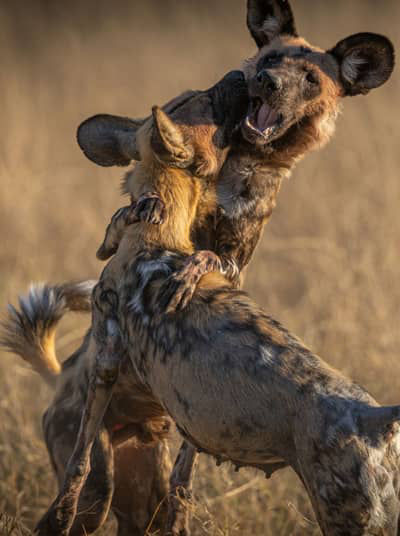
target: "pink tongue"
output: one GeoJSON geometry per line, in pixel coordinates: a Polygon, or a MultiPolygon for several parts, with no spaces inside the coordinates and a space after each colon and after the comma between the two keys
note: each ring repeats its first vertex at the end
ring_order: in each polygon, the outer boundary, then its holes
{"type": "Polygon", "coordinates": [[[272,110],[272,109],[268,104],[264,103],[259,110],[257,116],[257,128],[262,131],[266,129],[275,124],[278,118],[278,114],[272,110]]]}

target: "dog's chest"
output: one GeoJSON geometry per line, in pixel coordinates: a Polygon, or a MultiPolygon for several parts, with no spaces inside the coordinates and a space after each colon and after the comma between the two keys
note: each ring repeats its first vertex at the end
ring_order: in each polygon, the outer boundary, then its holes
{"type": "Polygon", "coordinates": [[[279,190],[283,178],[285,174],[282,170],[271,168],[259,161],[256,162],[251,159],[240,156],[233,156],[228,159],[221,171],[220,177],[217,186],[217,198],[219,206],[221,207],[229,218],[238,218],[250,215],[253,217],[265,217],[272,211],[275,205],[275,199],[279,190]]]}

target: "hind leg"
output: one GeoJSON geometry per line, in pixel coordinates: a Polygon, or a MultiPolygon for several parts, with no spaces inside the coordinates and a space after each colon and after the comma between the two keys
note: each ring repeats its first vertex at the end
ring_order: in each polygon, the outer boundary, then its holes
{"type": "Polygon", "coordinates": [[[90,464],[91,468],[88,477],[79,497],[76,517],[70,531],[70,536],[81,536],[92,533],[100,527],[105,521],[108,515],[111,504],[114,488],[114,470],[113,451],[108,432],[103,428],[99,432],[92,449],[90,464]]]}
{"type": "MultiPolygon", "coordinates": [[[[70,532],[71,536],[82,536],[92,533],[103,524],[109,511],[113,492],[113,452],[108,432],[102,427],[94,443],[91,455],[89,475],[80,495],[77,510],[77,515],[70,532]]],[[[79,423],[81,415],[81,405],[74,410],[65,410],[61,407],[51,407],[46,413],[43,420],[43,425],[48,452],[60,486],[61,487],[64,479],[66,467],[74,447],[79,428],[79,423]]]]}
{"type": "MultiPolygon", "coordinates": [[[[124,356],[122,349],[117,321],[109,317],[102,317],[102,310],[93,309],[93,319],[98,313],[99,319],[96,332],[93,328],[91,342],[92,348],[87,349],[96,358],[89,383],[87,395],[75,446],[66,468],[64,481],[57,497],[36,527],[36,532],[42,536],[68,536],[78,510],[78,503],[80,495],[90,471],[90,462],[91,452],[98,433],[102,428],[103,417],[110,401],[115,383],[118,379],[119,369],[124,356]]],[[[115,306],[114,302],[117,297],[111,290],[104,292],[102,282],[95,286],[94,297],[98,296],[107,305],[115,306]]]]}
{"type": "Polygon", "coordinates": [[[147,530],[151,533],[161,534],[167,520],[167,509],[168,479],[172,468],[168,446],[165,440],[161,440],[154,445],[137,445],[134,440],[126,442],[115,450],[115,489],[112,504],[112,509],[118,521],[118,536],[143,536],[147,530]]]}
{"type": "Polygon", "coordinates": [[[180,536],[185,536],[190,534],[190,505],[192,502],[192,484],[198,459],[198,454],[194,446],[184,440],[178,454],[170,479],[170,483],[171,491],[168,509],[167,535],[180,536]]]}

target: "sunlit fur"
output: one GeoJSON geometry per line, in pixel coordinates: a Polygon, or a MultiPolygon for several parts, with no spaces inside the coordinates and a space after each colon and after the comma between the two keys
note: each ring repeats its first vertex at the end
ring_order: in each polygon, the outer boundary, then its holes
{"type": "MultiPolygon", "coordinates": [[[[163,282],[185,260],[187,243],[180,229],[175,240],[162,238],[158,244],[148,224],[140,223],[127,228],[118,251],[103,272],[100,299],[106,289],[118,298],[118,307],[110,313],[118,317],[125,345],[133,365],[133,377],[147,389],[149,397],[153,396],[154,412],[162,412],[162,407],[172,416],[184,438],[201,450],[213,455],[220,461],[230,461],[239,466],[252,466],[262,469],[268,474],[287,465],[292,466],[305,484],[322,531],[325,535],[358,534],[395,535],[397,530],[399,484],[397,477],[399,458],[398,424],[392,425],[388,435],[384,423],[369,427],[366,420],[377,402],[359,386],[326,364],[279,324],[270,318],[244,293],[235,291],[219,274],[206,274],[199,284],[192,302],[184,312],[165,316],[155,315],[158,292],[163,282]],[[173,251],[163,249],[166,243],[173,244],[173,251]]],[[[141,185],[136,194],[156,190],[165,204],[176,193],[183,202],[195,197],[179,193],[183,183],[188,190],[195,187],[195,177],[160,161],[158,155],[147,152],[150,145],[146,128],[139,136],[144,157],[130,177],[130,188],[135,188],[136,177],[141,185]]],[[[188,207],[179,214],[181,229],[189,228],[194,216],[188,207]]],[[[105,319],[96,322],[96,333],[100,333],[105,319]]],[[[169,220],[163,230],[174,231],[169,220]]]]}

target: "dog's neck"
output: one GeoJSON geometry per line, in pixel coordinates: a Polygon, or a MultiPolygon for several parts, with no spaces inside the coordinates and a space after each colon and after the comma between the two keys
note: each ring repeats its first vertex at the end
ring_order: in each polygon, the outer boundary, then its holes
{"type": "Polygon", "coordinates": [[[188,255],[193,254],[194,248],[191,238],[191,228],[196,215],[197,208],[202,190],[200,180],[193,177],[184,170],[175,168],[154,162],[148,163],[139,161],[132,173],[132,178],[129,182],[131,186],[130,193],[135,199],[148,190],[150,183],[152,191],[156,192],[164,205],[164,218],[162,224],[154,224],[142,222],[127,227],[121,246],[123,251],[129,250],[129,254],[131,255],[143,250],[167,250],[188,255]]]}

